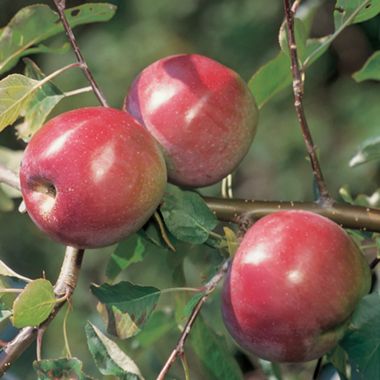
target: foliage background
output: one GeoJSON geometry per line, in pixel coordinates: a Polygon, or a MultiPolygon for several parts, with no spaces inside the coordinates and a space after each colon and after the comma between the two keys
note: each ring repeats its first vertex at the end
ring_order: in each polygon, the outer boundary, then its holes
{"type": "MultiPolygon", "coordinates": [[[[278,31],[282,21],[282,2],[277,0],[256,1],[246,0],[118,0],[110,1],[118,6],[117,15],[108,23],[75,28],[80,47],[99,84],[104,90],[110,105],[120,108],[129,85],[140,70],[155,60],[167,55],[185,52],[195,52],[209,56],[231,67],[248,80],[259,67],[278,53],[278,31]]],[[[340,35],[326,54],[308,71],[305,92],[305,108],[315,141],[319,148],[322,166],[329,186],[335,197],[343,184],[348,184],[353,194],[361,193],[372,194],[379,186],[379,164],[375,162],[349,169],[349,160],[363,140],[379,135],[379,84],[375,82],[355,83],[350,75],[361,67],[369,55],[380,47],[380,16],[367,22],[350,26],[340,35]]],[[[253,199],[310,200],[313,196],[312,179],[301,135],[294,112],[291,87],[273,98],[261,111],[259,129],[251,150],[234,177],[235,196],[253,199]]],[[[32,278],[41,276],[42,270],[51,281],[56,278],[63,255],[63,248],[44,237],[26,216],[14,211],[0,214],[0,257],[15,270],[32,278]]],[[[92,366],[85,340],[83,327],[87,318],[101,326],[95,307],[95,300],[89,292],[89,283],[102,283],[106,263],[113,247],[86,253],[81,278],[73,300],[73,311],[69,321],[69,338],[73,353],[87,363],[86,372],[95,376],[100,376],[92,366]]],[[[139,284],[163,287],[170,283],[173,269],[167,267],[167,252],[158,252],[123,274],[123,278],[139,284]]],[[[131,343],[125,345],[129,353],[145,371],[146,379],[153,378],[173,347],[178,332],[173,328],[171,333],[160,341],[150,350],[141,350],[131,343]]],[[[185,260],[185,273],[189,282],[197,284],[215,262],[211,255],[192,246],[185,260]]],[[[44,340],[44,358],[63,355],[62,314],[49,328],[44,340]]],[[[312,32],[313,36],[322,36],[332,31],[333,25],[332,15],[333,1],[312,0],[323,4],[316,15],[312,32]]],[[[32,379],[36,376],[31,370],[31,362],[35,356],[34,348],[30,348],[7,375],[9,379],[32,379]]],[[[46,74],[74,60],[72,52],[62,55],[41,55],[32,57],[46,74]]],[[[35,1],[17,0],[0,0],[0,27],[6,24],[16,11],[35,1]]],[[[66,91],[88,85],[80,70],[72,70],[54,81],[66,91]]],[[[86,105],[97,105],[92,93],[66,99],[54,110],[54,114],[86,105]]],[[[205,309],[203,315],[223,330],[220,319],[217,293],[205,309]]],[[[0,136],[0,145],[21,150],[24,144],[15,138],[13,128],[7,128],[0,136]]],[[[50,41],[59,47],[66,40],[63,34],[50,41]]],[[[219,188],[214,186],[201,191],[206,194],[218,194],[219,188]]],[[[295,378],[302,379],[302,368],[290,371],[295,378]]],[[[67,1],[68,8],[84,1],[67,1]]],[[[20,72],[24,68],[21,62],[13,71],[20,72]]],[[[167,296],[164,301],[170,305],[174,299],[167,296]]],[[[196,375],[198,366],[191,365],[196,375]]]]}

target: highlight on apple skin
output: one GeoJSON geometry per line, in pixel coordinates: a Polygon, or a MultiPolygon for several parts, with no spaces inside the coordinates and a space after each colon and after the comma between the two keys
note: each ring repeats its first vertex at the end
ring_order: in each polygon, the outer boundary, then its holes
{"type": "Polygon", "coordinates": [[[124,103],[124,108],[146,127],[163,148],[168,170],[169,182],[188,187],[201,187],[213,184],[221,180],[236,168],[249,150],[256,131],[258,119],[258,112],[255,101],[248,87],[236,72],[210,58],[195,54],[183,54],[168,57],[158,60],[143,70],[133,83],[124,103]]]}
{"type": "Polygon", "coordinates": [[[141,227],[152,215],[162,198],[167,179],[165,163],[159,147],[149,133],[126,112],[110,108],[100,107],[87,107],[64,113],[50,120],[33,137],[25,150],[20,171],[20,178],[22,193],[28,213],[37,226],[52,238],[66,245],[82,248],[92,248],[110,245],[124,238],[141,227]]]}
{"type": "Polygon", "coordinates": [[[249,352],[267,360],[279,362],[302,362],[318,358],[335,346],[344,334],[353,312],[358,302],[370,289],[371,276],[368,264],[357,246],[341,227],[328,219],[310,212],[293,210],[274,213],[259,220],[246,233],[234,258],[224,284],[222,294],[222,316],[227,329],[238,344],[249,352]]]}

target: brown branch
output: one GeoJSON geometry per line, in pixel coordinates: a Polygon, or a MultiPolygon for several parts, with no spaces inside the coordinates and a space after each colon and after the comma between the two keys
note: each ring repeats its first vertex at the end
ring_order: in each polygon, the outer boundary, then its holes
{"type": "Polygon", "coordinates": [[[204,199],[209,207],[215,214],[219,220],[229,222],[240,223],[245,220],[255,220],[277,211],[284,210],[300,209],[310,211],[326,217],[341,225],[342,227],[376,232],[380,232],[380,209],[377,209],[346,204],[335,203],[331,206],[323,206],[313,202],[294,202],[262,201],[235,199],[225,199],[206,197],[204,199]]]}
{"type": "Polygon", "coordinates": [[[311,165],[314,178],[316,182],[319,193],[319,197],[318,202],[323,206],[332,206],[333,201],[329,194],[323,175],[317,155],[316,149],[312,137],[306,118],[303,105],[303,87],[304,85],[301,71],[299,65],[297,48],[294,29],[294,11],[297,7],[292,8],[289,0],[284,0],[284,5],[288,38],[288,43],[291,61],[291,66],[293,78],[294,106],[296,111],[297,117],[301,127],[303,137],[310,160],[311,165]]]}
{"type": "Polygon", "coordinates": [[[191,329],[196,319],[200,312],[202,307],[207,300],[209,296],[215,289],[227,271],[229,266],[229,261],[231,260],[226,260],[221,267],[217,273],[211,278],[203,288],[203,295],[194,307],[189,317],[179,338],[176,346],[171,353],[164,365],[156,380],[164,380],[168,372],[178,356],[182,356],[184,352],[184,346],[187,339],[191,331],[191,329]]]}
{"type": "Polygon", "coordinates": [[[65,1],[59,0],[53,0],[56,7],[58,11],[59,17],[72,47],[76,57],[81,66],[82,69],[92,88],[95,95],[103,107],[108,107],[107,102],[101,90],[97,84],[82,54],[71,27],[70,26],[65,15],[65,1]]]}
{"type": "MultiPolygon", "coordinates": [[[[66,302],[58,302],[55,306],[52,312],[46,321],[42,323],[39,327],[28,327],[21,329],[15,338],[3,346],[0,356],[0,375],[1,377],[17,359],[30,345],[37,337],[38,331],[42,332],[45,331],[50,323],[55,317],[65,303],[66,302]]],[[[69,300],[75,288],[77,283],[84,254],[84,250],[75,249],[71,247],[67,247],[60,273],[54,288],[55,294],[57,299],[65,295],[67,300],[69,300]]]]}

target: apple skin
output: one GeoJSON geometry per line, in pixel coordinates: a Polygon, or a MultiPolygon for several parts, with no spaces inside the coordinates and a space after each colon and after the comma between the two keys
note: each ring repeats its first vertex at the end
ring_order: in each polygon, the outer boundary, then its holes
{"type": "Polygon", "coordinates": [[[160,59],[144,69],[132,84],[124,103],[124,108],[146,127],[163,148],[168,170],[169,182],[188,187],[201,187],[213,184],[221,180],[235,169],[247,153],[254,137],[258,119],[258,112],[255,101],[248,87],[237,73],[212,59],[197,54],[181,54],[160,59]]]}
{"type": "Polygon", "coordinates": [[[166,169],[163,157],[158,145],[146,130],[130,115],[124,111],[101,107],[89,107],[66,112],[50,120],[33,136],[26,149],[22,161],[20,173],[21,188],[27,211],[37,226],[51,237],[61,243],[79,248],[92,248],[111,245],[139,229],[153,213],[161,200],[166,184],[166,169]]]}
{"type": "Polygon", "coordinates": [[[343,335],[358,301],[370,290],[371,276],[368,264],[359,249],[343,229],[329,219],[307,211],[294,210],[278,212],[265,217],[254,224],[246,233],[233,260],[225,281],[222,292],[222,316],[227,329],[238,344],[249,352],[267,360],[278,362],[302,362],[318,358],[334,347],[343,335]]]}

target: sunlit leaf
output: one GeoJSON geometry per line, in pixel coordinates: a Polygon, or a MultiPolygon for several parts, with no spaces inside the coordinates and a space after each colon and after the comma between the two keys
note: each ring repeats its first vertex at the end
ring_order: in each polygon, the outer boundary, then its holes
{"type": "Polygon", "coordinates": [[[88,346],[98,369],[104,376],[116,376],[121,380],[144,380],[136,364],[119,348],[117,344],[105,335],[95,326],[88,322],[85,327],[88,346]]]}
{"type": "Polygon", "coordinates": [[[377,326],[380,319],[380,297],[379,293],[375,292],[363,298],[359,304],[353,315],[349,330],[341,342],[341,345],[348,355],[351,363],[353,367],[353,371],[358,372],[362,379],[377,379],[380,372],[380,330],[377,326]]]}
{"type": "MultiPolygon", "coordinates": [[[[29,54],[43,52],[52,51],[40,43],[41,42],[59,33],[63,32],[63,27],[56,12],[52,11],[50,7],[38,4],[22,8],[0,32],[0,74],[12,68],[18,61],[22,57],[29,54]]],[[[107,21],[112,18],[116,9],[114,5],[103,3],[89,3],[65,10],[69,24],[73,27],[84,24],[95,22],[107,21]]]]}
{"type": "MultiPolygon", "coordinates": [[[[19,169],[21,161],[24,151],[22,150],[12,150],[6,147],[0,146],[0,163],[9,169],[17,173],[19,169]]],[[[0,186],[7,195],[11,197],[20,197],[21,195],[20,191],[9,186],[4,184],[0,184],[0,186]]]]}
{"type": "Polygon", "coordinates": [[[361,69],[353,74],[353,78],[358,82],[361,82],[367,80],[380,80],[380,51],[377,51],[371,55],[367,60],[361,69]]]}
{"type": "Polygon", "coordinates": [[[0,311],[0,324],[5,321],[9,319],[12,314],[12,311],[11,310],[3,309],[1,306],[0,311]]]}
{"type": "Polygon", "coordinates": [[[218,222],[215,216],[207,206],[201,196],[194,192],[180,190],[177,186],[168,185],[160,210],[166,225],[168,229],[177,239],[195,244],[202,244],[207,240],[212,230],[217,226],[218,222]]]}
{"type": "Polygon", "coordinates": [[[12,74],[0,81],[0,131],[15,122],[17,118],[21,115],[25,107],[30,100],[32,94],[39,88],[39,82],[30,78],[24,76],[20,74],[12,74]]]}
{"type": "Polygon", "coordinates": [[[375,137],[364,142],[355,155],[351,159],[349,163],[350,167],[353,167],[371,161],[380,159],[380,137],[375,137]]]}
{"type": "MultiPolygon", "coordinates": [[[[51,82],[47,82],[42,86],[31,96],[22,113],[23,121],[16,126],[16,130],[19,137],[25,141],[29,141],[33,134],[41,127],[52,110],[64,97],[63,92],[51,82]]],[[[24,61],[26,65],[25,71],[25,75],[30,78],[38,80],[43,80],[45,76],[36,64],[29,59],[25,59],[24,61]]]]}
{"type": "Polygon", "coordinates": [[[100,286],[92,286],[91,291],[103,307],[100,310],[102,316],[106,323],[108,332],[113,335],[117,336],[122,339],[128,338],[138,333],[147,320],[157,304],[160,294],[160,290],[154,287],[146,286],[141,286],[135,285],[129,282],[124,281],[114,285],[104,284],[100,286]]]}
{"type": "Polygon", "coordinates": [[[15,327],[20,328],[28,326],[37,326],[47,319],[54,307],[56,301],[52,284],[47,279],[38,279],[29,283],[16,299],[13,305],[13,313],[12,322],[15,327]]]}
{"type": "Polygon", "coordinates": [[[202,363],[207,373],[205,379],[212,380],[243,380],[243,375],[237,363],[229,353],[223,338],[219,336],[213,331],[211,327],[206,325],[203,321],[201,317],[198,317],[192,328],[189,338],[192,347],[199,359],[202,363]]]}

